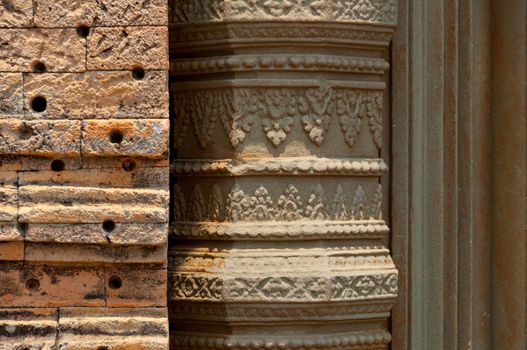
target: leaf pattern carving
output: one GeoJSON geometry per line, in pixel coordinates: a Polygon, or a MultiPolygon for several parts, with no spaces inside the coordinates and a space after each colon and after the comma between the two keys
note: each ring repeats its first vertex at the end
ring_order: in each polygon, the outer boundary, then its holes
{"type": "Polygon", "coordinates": [[[350,212],[347,201],[344,191],[340,185],[339,185],[333,202],[333,206],[332,210],[333,214],[333,219],[335,220],[342,221],[349,220],[350,216],[350,212]]]}
{"type": "Polygon", "coordinates": [[[397,2],[392,0],[283,0],[187,0],[174,2],[172,13],[176,23],[195,22],[208,22],[244,20],[252,19],[263,20],[297,20],[361,22],[370,23],[395,23],[397,16],[397,2]]]}
{"type": "Polygon", "coordinates": [[[180,146],[185,135],[190,118],[194,126],[194,131],[201,147],[205,148],[211,144],[212,136],[218,119],[220,120],[231,144],[235,148],[242,145],[256,120],[260,120],[266,137],[273,146],[277,147],[284,143],[295,124],[295,120],[300,119],[304,130],[312,142],[318,146],[322,146],[333,118],[337,119],[345,140],[349,147],[353,147],[362,128],[363,121],[367,121],[373,143],[380,149],[382,142],[382,92],[344,89],[333,89],[322,86],[318,88],[240,88],[218,89],[200,89],[175,93],[174,102],[174,109],[176,113],[175,136],[176,146],[180,146]]]}
{"type": "Polygon", "coordinates": [[[319,89],[308,89],[305,94],[306,99],[309,105],[310,109],[298,107],[300,114],[306,114],[302,119],[304,126],[304,130],[308,133],[310,140],[319,146],[322,144],[330,124],[331,118],[329,105],[333,98],[334,92],[330,89],[323,87],[319,89]]]}
{"type": "Polygon", "coordinates": [[[309,196],[307,203],[304,203],[300,191],[292,184],[287,186],[282,193],[274,200],[266,187],[260,186],[254,190],[253,194],[248,194],[236,183],[224,199],[220,185],[214,184],[211,188],[206,203],[201,185],[195,185],[186,202],[183,190],[178,184],[175,188],[175,213],[176,221],[191,221],[200,222],[204,221],[221,222],[227,220],[231,222],[252,222],[287,221],[312,220],[316,221],[331,220],[339,221],[360,220],[382,220],[381,208],[382,200],[382,188],[380,183],[369,199],[366,191],[362,185],[357,185],[349,203],[346,193],[340,184],[338,185],[331,206],[328,206],[325,191],[320,184],[316,185],[309,196]]]}

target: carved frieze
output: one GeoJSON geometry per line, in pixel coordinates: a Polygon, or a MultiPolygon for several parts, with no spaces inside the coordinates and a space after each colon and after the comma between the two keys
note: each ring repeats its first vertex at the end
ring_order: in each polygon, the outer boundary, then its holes
{"type": "Polygon", "coordinates": [[[196,0],[175,2],[172,6],[171,18],[173,23],[205,23],[262,20],[287,21],[316,21],[339,22],[368,23],[387,25],[394,25],[397,17],[397,8],[395,0],[335,0],[331,1],[319,0],[236,0],[232,1],[224,0],[196,0]]]}
{"type": "Polygon", "coordinates": [[[211,144],[214,129],[219,120],[232,146],[237,147],[243,143],[248,133],[259,124],[269,141],[275,147],[285,142],[291,130],[296,127],[303,128],[309,140],[318,146],[322,145],[329,127],[337,121],[345,140],[349,147],[353,146],[362,127],[367,125],[376,146],[382,148],[382,126],[381,122],[382,92],[323,87],[313,88],[273,88],[251,87],[249,88],[203,89],[177,91],[173,94],[175,111],[177,116],[176,123],[175,143],[178,147],[183,141],[189,125],[192,123],[197,140],[203,149],[211,144]]]}

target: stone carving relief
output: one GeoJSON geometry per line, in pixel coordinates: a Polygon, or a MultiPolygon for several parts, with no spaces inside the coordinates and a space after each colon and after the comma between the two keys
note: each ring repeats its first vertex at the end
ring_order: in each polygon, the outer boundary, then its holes
{"type": "Polygon", "coordinates": [[[375,145],[380,149],[382,144],[382,92],[376,91],[340,89],[324,87],[318,88],[244,88],[222,89],[206,89],[179,91],[174,94],[174,105],[176,117],[175,134],[176,147],[182,144],[190,121],[192,121],[197,139],[202,148],[207,148],[210,144],[213,131],[217,120],[220,120],[232,146],[236,147],[242,144],[248,134],[257,123],[261,123],[262,128],[269,142],[275,147],[283,144],[293,127],[302,126],[310,141],[320,147],[323,143],[327,132],[333,120],[337,120],[344,137],[349,147],[354,145],[363,124],[368,124],[375,145]]]}
{"type": "Polygon", "coordinates": [[[397,275],[392,273],[385,274],[375,274],[355,276],[313,277],[278,277],[252,278],[239,277],[222,279],[215,277],[210,277],[191,275],[175,274],[171,280],[172,299],[219,301],[226,299],[236,301],[325,301],[331,300],[340,301],[395,296],[397,289],[397,275]]]}
{"type": "Polygon", "coordinates": [[[386,245],[389,229],[382,216],[383,194],[380,178],[388,172],[388,167],[381,157],[383,107],[387,84],[384,79],[389,66],[382,51],[388,47],[397,15],[396,0],[173,0],[172,5],[171,61],[173,114],[175,118],[173,144],[181,158],[174,161],[170,174],[176,178],[173,190],[173,220],[169,234],[177,245],[169,251],[169,293],[171,318],[181,325],[173,330],[171,340],[173,349],[309,349],[314,350],[387,349],[391,337],[386,326],[392,302],[397,293],[397,273],[386,245]]]}
{"type": "Polygon", "coordinates": [[[331,1],[319,0],[234,0],[230,1],[224,0],[193,0],[179,2],[173,5],[173,21],[177,23],[196,22],[238,21],[259,19],[270,20],[332,21],[337,22],[356,22],[373,23],[394,24],[397,16],[396,0],[335,0],[331,1]]]}
{"type": "Polygon", "coordinates": [[[179,185],[175,186],[174,196],[175,216],[176,222],[201,222],[205,221],[220,222],[226,220],[232,222],[292,221],[301,220],[332,220],[339,221],[362,220],[382,220],[382,188],[380,184],[373,198],[368,198],[363,187],[359,184],[352,196],[344,192],[343,188],[339,185],[331,203],[328,203],[326,194],[322,186],[318,185],[313,189],[305,202],[295,185],[288,185],[279,197],[273,199],[265,187],[260,185],[253,193],[246,193],[239,185],[235,185],[225,198],[219,185],[214,185],[210,194],[206,198],[200,184],[194,186],[188,201],[179,185]]]}

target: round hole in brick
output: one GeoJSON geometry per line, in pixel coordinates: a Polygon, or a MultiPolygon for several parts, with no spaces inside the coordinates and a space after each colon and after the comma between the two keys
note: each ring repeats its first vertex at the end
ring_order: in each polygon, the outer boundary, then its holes
{"type": "Polygon", "coordinates": [[[46,66],[43,62],[39,61],[37,61],[32,64],[32,71],[35,73],[43,73],[47,71],[47,67],[46,66]]]}
{"type": "Polygon", "coordinates": [[[124,136],[123,132],[117,129],[115,129],[110,131],[109,138],[111,143],[119,144],[123,141],[124,137],[124,136]]]}
{"type": "Polygon", "coordinates": [[[41,96],[37,96],[33,98],[31,102],[31,109],[36,112],[44,112],[47,108],[47,99],[41,96]]]}
{"type": "Polygon", "coordinates": [[[109,350],[111,349],[107,346],[101,346],[97,347],[97,350],[109,350]]]}
{"type": "Polygon", "coordinates": [[[27,280],[25,285],[28,290],[32,291],[36,291],[40,288],[40,284],[38,280],[33,278],[27,280]]]}
{"type": "Polygon", "coordinates": [[[65,162],[59,159],[55,159],[50,163],[50,167],[53,171],[58,172],[60,172],[64,170],[65,168],[65,162]]]}
{"type": "Polygon", "coordinates": [[[111,220],[105,220],[102,225],[102,227],[104,231],[109,233],[114,231],[116,227],[116,225],[115,221],[111,220]]]}
{"type": "Polygon", "coordinates": [[[78,36],[84,38],[88,37],[90,33],[90,29],[88,26],[84,25],[79,25],[77,28],[77,32],[78,36]]]}
{"type": "Polygon", "coordinates": [[[141,67],[136,67],[132,69],[132,77],[136,80],[142,80],[145,76],[145,70],[141,67]]]}
{"type": "Polygon", "coordinates": [[[122,281],[120,277],[116,276],[111,276],[108,283],[109,287],[114,290],[119,289],[122,287],[122,281]]]}
{"type": "Polygon", "coordinates": [[[125,171],[129,172],[133,171],[136,167],[136,163],[135,161],[130,159],[127,159],[122,162],[122,167],[125,171]]]}

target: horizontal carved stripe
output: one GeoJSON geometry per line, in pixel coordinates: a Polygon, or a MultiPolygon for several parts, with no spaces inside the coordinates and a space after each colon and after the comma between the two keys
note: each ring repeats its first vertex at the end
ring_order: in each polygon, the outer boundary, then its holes
{"type": "Polygon", "coordinates": [[[353,223],[347,222],[325,221],[309,222],[311,221],[281,222],[235,223],[184,223],[180,222],[172,225],[170,235],[176,239],[207,239],[230,240],[253,240],[257,239],[270,240],[292,240],[341,239],[380,239],[384,237],[389,233],[389,229],[383,220],[370,220],[372,221],[357,222],[353,223]]]}
{"type": "Polygon", "coordinates": [[[307,3],[300,0],[288,0],[257,2],[246,0],[232,1],[210,0],[205,2],[201,1],[187,1],[175,2],[170,11],[170,20],[174,23],[195,23],[228,22],[295,21],[318,21],[331,22],[362,23],[388,25],[394,25],[397,17],[397,2],[393,0],[343,0],[321,1],[311,1],[307,3]]]}
{"type": "Polygon", "coordinates": [[[170,318],[177,321],[182,320],[223,321],[227,319],[232,322],[275,322],[296,320],[309,321],[349,320],[356,319],[381,318],[388,317],[392,306],[391,302],[380,301],[363,303],[357,302],[308,303],[304,304],[297,303],[293,306],[282,304],[271,306],[267,303],[251,303],[247,304],[239,303],[215,303],[183,301],[174,301],[169,304],[170,318]]]}
{"type": "Polygon", "coordinates": [[[258,349],[281,350],[285,349],[304,350],[339,350],[362,349],[375,350],[386,349],[386,345],[391,341],[391,336],[389,332],[385,331],[371,331],[367,332],[356,332],[343,334],[325,335],[320,335],[282,336],[232,336],[227,338],[219,337],[212,335],[204,335],[186,334],[182,332],[175,332],[171,334],[171,349],[179,349],[183,350],[192,349],[216,349],[243,350],[258,349]]]}
{"type": "Polygon", "coordinates": [[[185,27],[174,27],[171,33],[169,46],[172,53],[176,56],[185,51],[195,51],[203,49],[228,47],[232,48],[248,46],[254,48],[256,40],[259,49],[268,45],[274,47],[278,44],[310,46],[314,47],[318,45],[326,48],[330,45],[349,49],[349,44],[357,44],[382,47],[387,47],[392,37],[393,27],[369,27],[335,23],[311,23],[307,26],[303,24],[283,22],[280,26],[265,22],[263,23],[231,23],[227,26],[210,24],[205,26],[185,27]]]}
{"type": "Polygon", "coordinates": [[[296,274],[289,276],[275,275],[268,273],[263,277],[258,276],[258,272],[250,271],[238,276],[215,274],[201,274],[169,273],[169,300],[176,300],[243,302],[305,302],[314,301],[318,302],[367,300],[383,298],[395,298],[397,294],[397,272],[393,269],[377,270],[368,275],[368,271],[358,271],[359,275],[336,275],[326,272],[324,276],[314,276],[308,273],[296,274]]]}
{"type": "Polygon", "coordinates": [[[179,159],[175,161],[172,170],[173,175],[180,176],[238,176],[261,175],[344,175],[367,176],[381,176],[388,172],[388,167],[383,159],[350,158],[348,159],[337,159],[306,157],[305,158],[297,157],[295,158],[277,158],[242,160],[214,160],[192,159],[179,159]]]}
{"type": "Polygon", "coordinates": [[[326,55],[298,55],[285,54],[281,55],[240,55],[233,57],[228,57],[201,58],[189,60],[185,59],[179,59],[171,61],[171,72],[174,74],[189,75],[239,71],[253,71],[257,70],[270,71],[283,71],[350,72],[383,74],[389,68],[389,64],[383,59],[326,55]]]}

